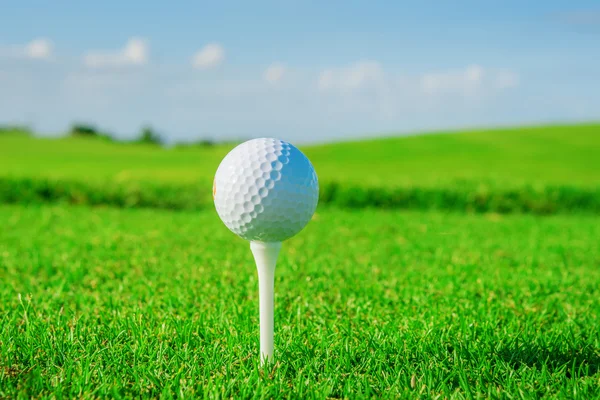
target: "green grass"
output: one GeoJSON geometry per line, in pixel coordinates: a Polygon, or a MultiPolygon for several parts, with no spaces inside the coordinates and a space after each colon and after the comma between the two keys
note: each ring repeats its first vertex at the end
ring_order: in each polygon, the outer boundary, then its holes
{"type": "MultiPolygon", "coordinates": [[[[456,134],[435,134],[302,147],[315,166],[322,182],[334,182],[362,186],[410,186],[427,187],[448,186],[458,182],[486,183],[493,186],[512,187],[524,185],[561,185],[566,183],[577,186],[596,187],[600,180],[600,124],[553,126],[476,131],[456,134]]],[[[218,146],[206,148],[163,149],[148,145],[111,143],[106,141],[80,138],[40,139],[19,135],[0,135],[0,176],[23,177],[46,177],[70,180],[99,181],[148,181],[175,184],[210,182],[219,163],[231,146],[218,146]]]]}
{"type": "Polygon", "coordinates": [[[258,328],[257,277],[247,243],[227,231],[213,211],[182,212],[74,207],[0,205],[0,398],[176,397],[181,398],[570,398],[591,399],[600,397],[600,246],[600,216],[580,215],[541,217],[521,215],[422,213],[373,210],[347,211],[322,207],[304,232],[284,244],[276,275],[276,366],[262,370],[258,368],[258,328]]]}
{"type": "Polygon", "coordinates": [[[549,126],[503,129],[447,134],[434,134],[334,144],[306,149],[307,153],[324,179],[363,185],[390,186],[398,185],[409,186],[443,186],[457,182],[481,182],[494,185],[513,187],[526,184],[541,185],[563,184],[588,185],[598,186],[600,178],[600,125],[549,126]],[[339,178],[341,164],[348,173],[343,178],[339,178]]]}
{"type": "MultiPolygon", "coordinates": [[[[319,205],[333,205],[340,208],[363,209],[361,208],[440,210],[469,212],[526,213],[545,215],[563,213],[600,213],[600,188],[583,188],[566,185],[562,186],[535,188],[529,185],[516,189],[489,187],[485,185],[457,184],[444,187],[420,188],[391,187],[369,188],[320,182],[319,205]]],[[[118,207],[123,208],[152,208],[182,210],[213,209],[212,187],[209,183],[180,185],[139,182],[120,183],[114,182],[100,183],[77,181],[48,180],[43,178],[0,178],[0,203],[17,204],[38,204],[51,203],[118,207]]]]}
{"type": "MultiPolygon", "coordinates": [[[[315,165],[321,185],[321,203],[350,208],[372,207],[390,209],[439,209],[473,212],[519,212],[545,214],[584,211],[597,214],[600,209],[600,125],[583,125],[534,127],[447,134],[437,134],[301,147],[315,165]]],[[[180,209],[199,209],[211,207],[212,179],[218,165],[231,146],[196,147],[163,149],[149,145],[114,143],[105,140],[84,138],[41,139],[20,135],[2,134],[0,138],[0,203],[56,203],[180,209]]]]}
{"type": "Polygon", "coordinates": [[[42,139],[15,134],[0,133],[0,398],[409,398],[600,398],[600,156],[600,124],[507,129],[374,140],[301,147],[315,165],[321,184],[321,200],[315,218],[301,234],[285,243],[276,274],[276,364],[262,370],[258,365],[258,333],[257,276],[247,243],[229,232],[218,219],[211,202],[212,176],[230,146],[171,149],[78,138],[42,139]]]}

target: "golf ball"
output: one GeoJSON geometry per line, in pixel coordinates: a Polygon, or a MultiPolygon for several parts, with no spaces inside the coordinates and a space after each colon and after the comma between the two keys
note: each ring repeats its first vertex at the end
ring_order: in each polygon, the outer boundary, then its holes
{"type": "Polygon", "coordinates": [[[217,213],[228,228],[237,235],[249,241],[272,242],[284,241],[300,232],[312,218],[318,202],[319,189],[317,176],[312,165],[306,156],[292,144],[278,139],[268,138],[260,138],[247,141],[239,145],[226,155],[217,169],[213,186],[213,196],[217,213]]]}

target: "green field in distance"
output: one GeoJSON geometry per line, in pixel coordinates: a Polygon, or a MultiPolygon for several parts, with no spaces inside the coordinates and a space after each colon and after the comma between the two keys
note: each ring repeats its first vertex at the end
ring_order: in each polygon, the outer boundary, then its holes
{"type": "MultiPolygon", "coordinates": [[[[539,185],[552,185],[599,186],[600,180],[600,124],[549,126],[432,134],[359,141],[300,147],[312,161],[322,182],[337,182],[367,187],[419,186],[424,187],[452,185],[456,182],[485,183],[492,186],[517,187],[524,184],[539,185]]],[[[189,184],[197,182],[211,182],[220,161],[232,146],[197,147],[165,149],[149,145],[113,143],[104,140],[77,138],[43,139],[17,135],[2,134],[0,138],[0,176],[23,177],[48,177],[73,180],[149,181],[176,184],[189,184]]]]}

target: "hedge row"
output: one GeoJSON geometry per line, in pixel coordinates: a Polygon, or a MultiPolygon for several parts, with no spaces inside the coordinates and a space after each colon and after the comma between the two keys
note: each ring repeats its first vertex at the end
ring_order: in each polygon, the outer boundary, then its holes
{"type": "Polygon", "coordinates": [[[321,194],[321,202],[345,208],[364,208],[368,207],[388,209],[430,209],[477,212],[552,214],[576,212],[600,213],[600,186],[595,188],[586,188],[566,186],[560,186],[537,188],[530,186],[524,186],[517,188],[499,188],[479,187],[475,185],[458,185],[454,187],[425,188],[413,187],[383,188],[371,188],[347,187],[333,183],[325,186],[321,194]]]}
{"type": "Polygon", "coordinates": [[[0,178],[0,203],[23,204],[54,203],[62,203],[98,206],[102,205],[125,208],[129,208],[198,209],[204,207],[210,199],[210,189],[206,189],[204,185],[188,186],[137,182],[87,182],[72,180],[60,180],[29,178],[0,178]]]}
{"type": "MultiPolygon", "coordinates": [[[[474,212],[520,213],[549,214],[575,212],[600,213],[600,186],[595,188],[585,188],[570,186],[560,186],[537,188],[530,186],[508,189],[464,184],[446,187],[429,188],[409,187],[385,188],[366,188],[336,183],[321,183],[320,194],[320,204],[326,204],[342,208],[418,209],[422,210],[431,209],[474,212]]],[[[212,207],[211,184],[207,182],[202,182],[196,185],[175,185],[142,182],[98,183],[43,179],[13,178],[0,178],[0,203],[17,203],[24,204],[47,203],[61,203],[97,206],[102,205],[126,208],[135,207],[190,210],[212,207]]]]}

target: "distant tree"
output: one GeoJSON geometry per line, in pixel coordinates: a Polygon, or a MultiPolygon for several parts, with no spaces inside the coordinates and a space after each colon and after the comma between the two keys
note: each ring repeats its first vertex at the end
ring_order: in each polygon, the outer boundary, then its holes
{"type": "Polygon", "coordinates": [[[0,134],[11,134],[30,135],[32,134],[32,130],[27,126],[23,125],[14,125],[9,124],[5,125],[0,125],[0,134]]]}
{"type": "Polygon", "coordinates": [[[142,143],[159,145],[163,144],[163,140],[161,136],[156,132],[155,132],[153,128],[149,126],[143,127],[137,142],[142,143]]]}
{"type": "Polygon", "coordinates": [[[92,126],[93,125],[76,123],[74,124],[73,124],[70,130],[70,135],[72,136],[91,137],[95,137],[100,136],[99,132],[97,131],[96,127],[92,126]]]}
{"type": "Polygon", "coordinates": [[[200,139],[185,141],[177,141],[173,143],[173,146],[177,148],[181,148],[204,147],[212,147],[218,144],[219,143],[215,140],[211,138],[202,138],[204,139],[200,139]]]}
{"type": "Polygon", "coordinates": [[[200,140],[197,142],[199,146],[204,147],[211,147],[215,145],[216,144],[214,140],[212,139],[206,138],[208,139],[204,139],[200,140]]]}

